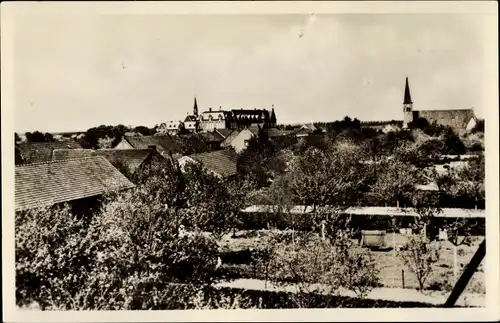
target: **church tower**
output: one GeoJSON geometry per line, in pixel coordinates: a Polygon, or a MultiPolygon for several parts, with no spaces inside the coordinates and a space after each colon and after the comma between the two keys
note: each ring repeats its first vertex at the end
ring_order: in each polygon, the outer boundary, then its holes
{"type": "Polygon", "coordinates": [[[403,119],[403,128],[407,128],[409,123],[413,122],[413,103],[411,99],[410,90],[409,88],[408,77],[406,77],[405,92],[404,96],[403,109],[404,118],[403,119]]]}
{"type": "Polygon", "coordinates": [[[194,99],[194,103],[193,114],[195,117],[196,119],[198,116],[198,109],[196,97],[194,99]]]}

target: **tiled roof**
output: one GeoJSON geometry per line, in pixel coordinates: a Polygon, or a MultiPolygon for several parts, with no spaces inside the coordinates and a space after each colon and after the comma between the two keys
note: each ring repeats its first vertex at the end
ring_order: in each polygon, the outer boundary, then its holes
{"type": "MultiPolygon", "coordinates": [[[[418,213],[412,208],[382,207],[349,207],[341,213],[355,215],[378,216],[408,216],[419,217],[418,213]]],[[[442,212],[435,216],[439,217],[456,218],[485,218],[485,210],[475,209],[447,208],[441,208],[442,212]]],[[[251,205],[240,211],[247,213],[256,213],[271,212],[277,206],[269,205],[251,205]]],[[[292,207],[291,208],[290,213],[300,214],[305,213],[312,213],[312,206],[306,206],[297,205],[292,207]]]]}
{"type": "Polygon", "coordinates": [[[229,136],[227,136],[221,144],[221,147],[226,147],[230,146],[230,144],[235,137],[241,132],[234,129],[229,136]]]}
{"type": "Polygon", "coordinates": [[[127,167],[128,171],[132,173],[136,171],[139,167],[146,159],[149,156],[153,153],[153,149],[100,149],[96,150],[88,149],[54,149],[52,160],[55,161],[60,160],[82,158],[96,156],[103,156],[116,167],[124,165],[123,166],[127,167]]]}
{"type": "Polygon", "coordinates": [[[258,136],[258,135],[260,128],[257,126],[250,126],[245,129],[248,129],[254,136],[258,136]]]}
{"type": "Polygon", "coordinates": [[[224,139],[228,137],[232,132],[232,130],[230,129],[216,129],[215,131],[219,133],[224,139]]]}
{"type": "Polygon", "coordinates": [[[64,160],[15,166],[15,211],[43,206],[48,206],[59,203],[100,195],[109,191],[131,188],[135,186],[108,161],[102,156],[85,158],[64,160]]]}
{"type": "Polygon", "coordinates": [[[62,160],[69,159],[76,159],[81,158],[92,157],[93,155],[94,150],[92,149],[85,149],[81,148],[71,149],[64,148],[62,149],[54,149],[52,155],[52,161],[62,160]]]}
{"type": "Polygon", "coordinates": [[[459,110],[421,110],[417,111],[420,118],[424,118],[431,124],[435,122],[442,125],[446,125],[456,129],[466,129],[468,124],[471,119],[476,118],[472,109],[461,109],[459,110]]]}
{"type": "Polygon", "coordinates": [[[235,175],[237,172],[237,157],[236,153],[230,151],[224,150],[219,150],[210,152],[191,155],[188,157],[202,164],[205,168],[218,174],[224,177],[229,176],[235,175]]]}
{"type": "Polygon", "coordinates": [[[156,146],[157,150],[162,156],[167,157],[170,153],[174,154],[178,153],[182,153],[182,148],[179,140],[177,140],[173,137],[168,135],[157,135],[153,136],[131,137],[125,136],[125,140],[127,140],[133,148],[138,149],[147,149],[151,146],[156,146]]]}
{"type": "Polygon", "coordinates": [[[39,142],[23,142],[18,145],[20,152],[24,160],[24,163],[32,163],[47,162],[52,159],[52,151],[55,149],[70,149],[83,148],[80,144],[76,142],[71,140],[65,141],[43,142],[37,143],[39,142]]]}

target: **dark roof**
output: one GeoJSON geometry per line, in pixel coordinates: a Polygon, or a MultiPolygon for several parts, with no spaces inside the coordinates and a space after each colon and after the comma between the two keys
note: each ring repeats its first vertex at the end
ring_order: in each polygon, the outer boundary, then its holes
{"type": "Polygon", "coordinates": [[[258,136],[258,135],[260,128],[261,127],[255,126],[250,126],[245,128],[248,129],[254,136],[258,136]]]}
{"type": "Polygon", "coordinates": [[[156,136],[151,136],[133,137],[125,136],[125,140],[127,140],[133,148],[138,149],[147,149],[152,146],[156,146],[157,150],[162,156],[167,157],[170,153],[174,154],[178,153],[182,153],[181,141],[180,138],[175,138],[169,135],[154,135],[156,136]]]}
{"type": "Polygon", "coordinates": [[[239,109],[241,110],[234,109],[236,110],[232,110],[233,117],[237,120],[239,120],[243,118],[262,118],[266,120],[270,120],[270,114],[268,110],[264,109],[253,109],[255,110],[247,109],[239,109]]]}
{"type": "Polygon", "coordinates": [[[192,159],[202,164],[206,168],[224,177],[235,175],[237,172],[237,154],[231,151],[225,150],[220,150],[204,153],[196,154],[188,156],[192,159]]]}
{"type": "Polygon", "coordinates": [[[62,149],[54,149],[52,153],[52,161],[62,160],[69,159],[76,159],[81,158],[92,157],[95,150],[91,149],[85,149],[81,148],[71,149],[64,148],[62,149]]]}
{"type": "Polygon", "coordinates": [[[460,110],[421,110],[417,111],[419,118],[424,118],[431,124],[435,122],[442,125],[450,126],[456,129],[465,129],[472,118],[476,118],[472,109],[462,109],[460,110]]]}
{"type": "Polygon", "coordinates": [[[205,142],[208,143],[221,143],[225,138],[220,134],[214,131],[210,132],[202,132],[195,134],[200,138],[205,142]]]}
{"type": "Polygon", "coordinates": [[[408,77],[406,77],[405,91],[404,100],[404,104],[412,104],[412,102],[410,92],[408,80],[408,77]]]}
{"type": "Polygon", "coordinates": [[[233,130],[229,136],[225,138],[223,142],[221,143],[221,147],[225,147],[229,146],[232,141],[232,140],[241,132],[237,130],[233,130]]]}
{"type": "Polygon", "coordinates": [[[196,117],[193,115],[189,115],[185,118],[184,122],[187,122],[196,121],[196,117]]]}
{"type": "Polygon", "coordinates": [[[225,128],[223,129],[215,129],[215,131],[219,133],[224,139],[228,137],[233,131],[231,129],[227,129],[225,128]]]}
{"type": "Polygon", "coordinates": [[[108,191],[120,190],[135,187],[132,183],[108,161],[103,156],[95,156],[86,158],[55,161],[15,166],[15,211],[71,201],[88,197],[100,195],[108,191]]]}
{"type": "Polygon", "coordinates": [[[71,140],[65,141],[43,142],[23,142],[18,145],[21,155],[25,163],[33,163],[46,162],[51,161],[52,157],[52,151],[55,149],[68,149],[83,148],[80,144],[76,142],[71,140]]]}

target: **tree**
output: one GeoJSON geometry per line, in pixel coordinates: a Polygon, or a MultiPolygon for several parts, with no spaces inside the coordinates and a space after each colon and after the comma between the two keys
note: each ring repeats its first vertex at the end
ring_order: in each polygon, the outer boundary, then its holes
{"type": "Polygon", "coordinates": [[[450,128],[449,128],[444,131],[443,138],[443,152],[444,154],[455,155],[460,155],[465,153],[465,146],[464,144],[458,135],[450,128]]]}
{"type": "Polygon", "coordinates": [[[113,139],[107,136],[103,138],[98,138],[98,148],[101,149],[107,149],[112,148],[112,145],[113,139]]]}
{"type": "Polygon", "coordinates": [[[372,188],[372,192],[377,200],[379,204],[400,205],[410,205],[412,197],[415,195],[416,191],[415,185],[418,177],[416,168],[405,164],[397,160],[391,160],[385,162],[378,168],[380,172],[375,183],[372,188]]]}
{"type": "Polygon", "coordinates": [[[433,270],[433,266],[439,259],[439,255],[440,251],[439,246],[433,245],[431,243],[424,235],[414,235],[409,238],[407,251],[403,251],[400,255],[405,264],[415,276],[419,284],[419,290],[423,292],[425,282],[433,270]]]}
{"type": "Polygon", "coordinates": [[[26,132],[26,138],[28,142],[45,142],[45,136],[42,132],[36,131],[32,132],[34,133],[28,132],[26,132]]]}
{"type": "Polygon", "coordinates": [[[46,142],[50,142],[54,141],[53,135],[50,133],[45,133],[44,136],[44,141],[46,142]]]}
{"type": "Polygon", "coordinates": [[[149,136],[154,134],[154,130],[144,126],[137,126],[131,131],[138,133],[139,133],[145,136],[149,136]]]}
{"type": "Polygon", "coordinates": [[[21,141],[21,139],[17,132],[15,132],[14,136],[15,134],[15,143],[17,143],[21,141]]]}
{"type": "Polygon", "coordinates": [[[305,205],[315,206],[336,205],[346,205],[346,202],[354,203],[359,195],[359,189],[363,184],[363,178],[362,167],[359,163],[361,152],[360,148],[356,145],[350,142],[339,142],[334,146],[332,150],[326,152],[313,148],[306,150],[304,154],[295,158],[291,161],[289,166],[292,179],[290,185],[298,203],[305,205]]]}

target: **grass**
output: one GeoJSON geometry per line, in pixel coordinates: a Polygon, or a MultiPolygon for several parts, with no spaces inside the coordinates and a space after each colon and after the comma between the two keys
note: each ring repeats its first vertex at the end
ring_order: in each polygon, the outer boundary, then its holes
{"type": "MultiPolygon", "coordinates": [[[[385,287],[403,287],[402,269],[404,269],[404,287],[416,289],[418,287],[418,283],[414,276],[404,264],[401,258],[397,256],[395,257],[392,249],[382,251],[370,250],[370,252],[380,272],[379,274],[381,285],[385,287]]],[[[446,240],[441,243],[441,250],[440,259],[435,265],[433,271],[426,281],[426,289],[446,291],[450,291],[454,285],[453,276],[453,245],[446,240]]],[[[253,248],[257,248],[265,244],[270,234],[269,230],[260,230],[256,231],[239,231],[235,237],[228,235],[223,237],[221,244],[223,250],[227,253],[233,253],[253,248]]],[[[255,276],[252,263],[224,263],[221,269],[223,270],[228,278],[264,278],[255,276]]],[[[458,263],[461,271],[463,270],[473,256],[483,238],[484,237],[474,237],[473,242],[471,246],[460,246],[458,254],[458,263]]],[[[465,292],[485,294],[485,275],[482,263],[469,282],[465,292]]],[[[403,245],[409,238],[398,233],[396,236],[396,245],[403,245]]],[[[386,234],[386,246],[392,246],[392,233],[386,234]]]]}

